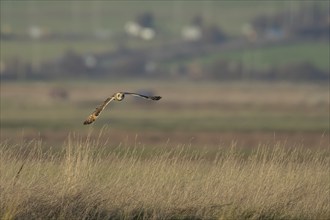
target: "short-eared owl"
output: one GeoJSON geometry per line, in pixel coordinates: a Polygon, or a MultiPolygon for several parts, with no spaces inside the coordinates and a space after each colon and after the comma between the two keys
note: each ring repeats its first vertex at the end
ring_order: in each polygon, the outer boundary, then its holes
{"type": "Polygon", "coordinates": [[[117,92],[110,97],[105,100],[101,105],[96,108],[94,112],[90,115],[88,117],[84,122],[83,124],[85,125],[93,123],[98,117],[103,110],[110,102],[114,100],[117,101],[121,101],[124,99],[125,95],[131,95],[141,97],[147,99],[153,100],[157,100],[161,99],[161,96],[150,96],[142,95],[137,93],[125,92],[117,92]]]}

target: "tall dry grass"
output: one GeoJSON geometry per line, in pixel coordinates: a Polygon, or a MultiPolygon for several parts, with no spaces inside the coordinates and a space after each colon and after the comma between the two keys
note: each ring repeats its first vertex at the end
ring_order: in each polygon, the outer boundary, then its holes
{"type": "Polygon", "coordinates": [[[327,149],[315,152],[301,148],[286,148],[280,143],[274,146],[261,146],[249,155],[244,155],[232,146],[227,149],[220,149],[213,159],[206,158],[203,152],[193,151],[188,147],[165,147],[152,155],[146,156],[139,146],[108,149],[109,143],[100,143],[96,140],[82,140],[78,138],[73,140],[69,139],[60,151],[43,150],[41,141],[18,146],[2,143],[0,149],[0,218],[5,219],[330,219],[329,153],[327,149]]]}

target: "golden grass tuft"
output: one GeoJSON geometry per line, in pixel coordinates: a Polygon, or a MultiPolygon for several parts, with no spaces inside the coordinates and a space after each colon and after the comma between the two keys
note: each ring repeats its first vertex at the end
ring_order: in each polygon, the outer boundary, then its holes
{"type": "Polygon", "coordinates": [[[248,155],[244,155],[232,146],[219,150],[213,159],[206,157],[204,152],[193,151],[188,147],[165,147],[152,155],[144,156],[140,147],[108,149],[108,143],[101,144],[97,140],[70,138],[58,153],[42,150],[42,142],[12,146],[6,143],[0,144],[0,219],[7,219],[330,219],[329,153],[327,149],[314,151],[301,148],[286,148],[280,143],[274,146],[260,146],[248,155]]]}

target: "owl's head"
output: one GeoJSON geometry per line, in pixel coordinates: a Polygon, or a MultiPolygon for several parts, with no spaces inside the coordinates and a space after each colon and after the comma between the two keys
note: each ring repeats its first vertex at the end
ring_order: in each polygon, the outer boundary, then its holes
{"type": "Polygon", "coordinates": [[[125,96],[124,93],[119,92],[114,95],[116,101],[122,101],[123,100],[125,96]]]}

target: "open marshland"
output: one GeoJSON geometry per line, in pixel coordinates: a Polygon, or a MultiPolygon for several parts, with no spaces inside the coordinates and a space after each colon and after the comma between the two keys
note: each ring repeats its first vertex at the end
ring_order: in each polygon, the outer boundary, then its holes
{"type": "Polygon", "coordinates": [[[67,82],[34,82],[16,83],[6,82],[1,85],[0,201],[0,218],[5,219],[220,219],[326,219],[330,217],[329,184],[329,97],[327,85],[311,84],[232,83],[188,82],[123,82],[78,82],[74,84],[67,82]],[[122,103],[112,103],[92,126],[83,126],[82,122],[108,95],[125,90],[136,91],[146,89],[162,96],[161,102],[147,103],[128,97],[122,103]],[[64,91],[65,96],[54,95],[54,91],[64,91]]]}

